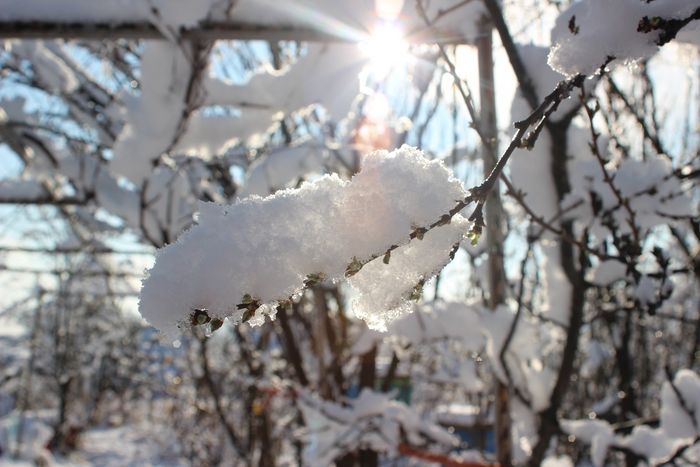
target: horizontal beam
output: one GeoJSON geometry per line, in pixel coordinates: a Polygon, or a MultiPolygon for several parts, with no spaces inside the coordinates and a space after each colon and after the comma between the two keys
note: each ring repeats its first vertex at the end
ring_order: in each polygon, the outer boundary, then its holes
{"type": "Polygon", "coordinates": [[[153,256],[156,251],[134,250],[117,250],[101,247],[92,247],[88,245],[81,247],[67,247],[45,248],[38,248],[4,245],[0,247],[0,252],[5,253],[49,254],[58,255],[80,254],[99,255],[132,255],[153,256]]]}
{"type": "MultiPolygon", "coordinates": [[[[117,23],[22,21],[0,21],[0,39],[74,39],[91,40],[144,39],[161,40],[167,38],[152,24],[147,22],[117,23]]],[[[246,23],[214,22],[210,21],[193,28],[184,28],[179,31],[180,37],[185,40],[204,41],[227,40],[239,40],[290,41],[331,43],[354,42],[355,39],[344,37],[319,30],[299,27],[258,25],[246,23]]],[[[410,43],[427,43],[460,44],[468,42],[458,33],[425,28],[408,33],[405,40],[410,43]]]]}
{"type": "Polygon", "coordinates": [[[2,193],[0,193],[0,205],[19,205],[24,206],[33,205],[64,206],[83,206],[87,204],[89,200],[84,198],[71,197],[55,198],[47,194],[38,197],[28,196],[30,197],[10,195],[6,196],[2,193]]]}
{"type": "Polygon", "coordinates": [[[73,277],[100,277],[123,278],[129,278],[142,279],[146,273],[142,274],[126,271],[87,270],[80,269],[76,270],[54,269],[42,269],[19,267],[14,267],[0,266],[0,273],[42,275],[49,275],[73,277]]]}

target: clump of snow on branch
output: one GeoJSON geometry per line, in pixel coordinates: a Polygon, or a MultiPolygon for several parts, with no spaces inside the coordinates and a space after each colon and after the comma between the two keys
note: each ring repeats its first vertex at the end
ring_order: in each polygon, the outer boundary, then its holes
{"type": "MultiPolygon", "coordinates": [[[[125,176],[135,183],[142,183],[149,173],[155,160],[170,149],[187,109],[187,98],[193,73],[194,48],[177,40],[177,30],[181,27],[195,25],[207,17],[215,0],[204,0],[200,2],[174,2],[169,7],[158,2],[151,5],[150,20],[170,41],[146,41],[141,60],[141,95],[125,95],[123,99],[125,124],[114,145],[114,157],[111,167],[113,173],[125,176]]],[[[124,4],[124,9],[134,8],[138,12],[137,7],[124,4]]]]}
{"type": "MultiPolygon", "coordinates": [[[[557,350],[563,338],[562,332],[550,323],[542,323],[528,317],[519,316],[505,304],[493,310],[479,306],[456,302],[436,301],[415,307],[415,312],[400,317],[387,325],[388,334],[400,345],[427,345],[448,340],[460,343],[461,348],[484,356],[492,366],[497,377],[503,382],[517,386],[532,404],[535,411],[545,410],[549,405],[554,382],[553,371],[547,364],[548,356],[557,350]],[[506,348],[502,359],[500,354],[506,348]],[[514,333],[508,338],[512,328],[514,333]]],[[[352,349],[353,354],[359,355],[369,350],[383,336],[375,331],[369,330],[359,336],[352,349]]],[[[472,368],[462,366],[458,372],[472,375],[472,381],[464,386],[479,388],[481,383],[472,368]]],[[[437,370],[431,376],[432,380],[445,379],[437,370]]]]}
{"type": "Polygon", "coordinates": [[[114,146],[114,158],[110,167],[114,173],[125,176],[136,183],[141,183],[149,174],[153,165],[153,161],[163,154],[174,139],[185,108],[185,98],[191,73],[189,61],[183,50],[170,43],[158,41],[148,41],[142,55],[141,96],[125,96],[125,125],[114,146]]]}
{"type": "Polygon", "coordinates": [[[198,224],[180,237],[177,242],[161,250],[142,290],[140,308],[143,315],[153,325],[166,332],[174,331],[175,324],[185,322],[194,310],[205,309],[212,317],[240,319],[244,314],[237,305],[254,303],[269,306],[264,310],[273,310],[276,302],[286,300],[303,289],[305,281],[339,280],[347,271],[376,257],[374,262],[388,269],[382,272],[370,262],[352,283],[358,292],[361,313],[367,318],[372,307],[371,323],[380,328],[383,320],[392,318],[417,285],[434,273],[447,261],[454,244],[459,242],[466,231],[465,220],[457,214],[449,225],[439,227],[410,243],[410,247],[397,248],[388,259],[384,254],[391,246],[407,244],[412,230],[430,225],[466,196],[462,186],[440,162],[426,160],[420,151],[405,146],[393,152],[377,152],[365,158],[360,172],[347,182],[334,175],[322,177],[299,188],[282,191],[266,198],[251,197],[229,206],[203,204],[198,224]],[[435,259],[427,262],[413,260],[418,256],[435,259]],[[388,286],[375,281],[387,279],[388,286]]]}
{"type": "Polygon", "coordinates": [[[264,132],[274,124],[279,115],[296,111],[321,103],[336,122],[346,116],[360,90],[360,74],[367,62],[355,44],[308,45],[305,55],[280,71],[263,69],[253,75],[243,84],[234,83],[211,76],[203,78],[202,95],[198,97],[198,105],[207,106],[222,105],[240,109],[240,115],[210,115],[201,111],[192,112],[183,130],[179,127],[187,110],[187,94],[193,71],[190,59],[183,49],[176,44],[149,40],[143,54],[142,63],[141,96],[125,96],[125,126],[117,141],[112,170],[139,184],[155,160],[170,149],[180,153],[208,158],[220,153],[234,141],[245,141],[257,134],[264,132]],[[173,73],[162,73],[165,68],[173,73]]]}
{"type": "MultiPolygon", "coordinates": [[[[360,90],[360,82],[358,77],[367,62],[357,44],[309,44],[306,49],[306,53],[296,61],[280,70],[274,70],[269,67],[264,67],[259,70],[244,84],[238,84],[210,76],[205,85],[207,92],[207,104],[239,106],[245,112],[258,111],[268,114],[268,120],[278,112],[288,113],[310,105],[322,103],[332,118],[337,121],[345,116],[360,90]]],[[[251,128],[249,132],[264,130],[264,128],[251,128]]]]}
{"type": "Polygon", "coordinates": [[[10,41],[10,49],[12,52],[27,58],[31,63],[36,79],[43,84],[51,91],[69,93],[74,91],[80,84],[74,73],[63,60],[40,40],[24,40],[22,41],[10,41]]]}
{"type": "Polygon", "coordinates": [[[308,440],[304,452],[305,465],[332,465],[333,461],[343,454],[358,449],[370,449],[387,453],[396,453],[400,444],[404,442],[418,447],[428,442],[441,444],[448,447],[454,447],[459,440],[437,424],[423,418],[411,408],[402,403],[391,400],[392,393],[378,393],[368,389],[363,389],[358,398],[344,406],[330,401],[326,401],[302,392],[299,398],[300,402],[299,406],[305,420],[308,440]]]}
{"type": "Polygon", "coordinates": [[[658,50],[657,42],[660,36],[661,30],[653,30],[649,32],[638,31],[640,21],[644,18],[682,19],[691,15],[698,7],[697,2],[689,2],[685,0],[671,0],[648,2],[637,0],[585,0],[580,2],[576,2],[560,16],[552,33],[552,46],[548,62],[552,68],[566,76],[573,76],[577,74],[590,75],[604,65],[609,58],[629,62],[650,56],[658,50]]]}
{"type": "MultiPolygon", "coordinates": [[[[613,160],[606,164],[606,169],[615,175],[613,184],[628,201],[631,209],[635,212],[637,228],[648,229],[656,225],[665,224],[673,217],[695,217],[696,212],[682,181],[673,175],[673,168],[668,160],[653,155],[645,160],[625,159],[617,163],[613,160]]],[[[568,214],[591,227],[591,232],[599,238],[604,238],[608,230],[603,219],[609,218],[622,234],[630,233],[631,228],[627,212],[620,208],[618,200],[609,184],[605,182],[602,170],[598,162],[590,157],[587,161],[582,159],[574,161],[572,169],[579,175],[573,180],[572,191],[563,202],[564,205],[572,205],[578,200],[587,200],[594,196],[596,200],[596,210],[589,203],[583,204],[568,214]]]]}
{"type": "Polygon", "coordinates": [[[468,220],[460,217],[454,220],[448,225],[427,232],[422,241],[414,241],[402,246],[391,253],[388,265],[381,261],[372,261],[348,281],[354,288],[363,292],[353,303],[353,309],[356,315],[366,321],[372,329],[386,330],[386,322],[410,312],[412,306],[405,297],[418,298],[422,295],[422,285],[425,280],[440,271],[449,262],[451,249],[458,245],[469,226],[468,220]],[[376,310],[391,310],[386,314],[376,314],[376,310]]]}
{"type": "Polygon", "coordinates": [[[262,69],[243,84],[227,82],[205,72],[201,79],[197,74],[194,48],[178,42],[175,31],[182,26],[191,26],[214,14],[212,2],[197,2],[201,6],[182,10],[182,14],[160,15],[151,20],[171,41],[146,41],[141,61],[141,94],[126,94],[121,98],[124,126],[116,141],[111,169],[113,173],[124,176],[138,185],[143,182],[154,163],[164,154],[171,151],[208,158],[220,153],[236,141],[245,141],[252,136],[266,131],[282,113],[289,113],[316,104],[323,104],[331,118],[339,121],[347,114],[360,89],[359,75],[366,64],[366,59],[355,44],[334,44],[310,45],[302,57],[282,70],[262,69]],[[221,105],[238,108],[242,115],[211,115],[198,107],[221,105]],[[203,80],[197,95],[190,95],[192,80],[203,80]]]}
{"type": "Polygon", "coordinates": [[[616,281],[627,278],[627,265],[622,262],[615,260],[605,260],[607,261],[602,261],[593,268],[589,273],[588,280],[595,285],[604,286],[610,285],[616,281]]]}
{"type": "Polygon", "coordinates": [[[700,453],[697,448],[688,449],[696,444],[700,431],[700,378],[697,373],[685,369],[679,371],[672,380],[664,383],[661,393],[661,405],[660,424],[657,429],[646,425],[636,425],[629,436],[615,435],[614,430],[608,422],[601,420],[570,420],[561,422],[562,430],[579,438],[591,446],[591,460],[595,466],[605,465],[606,454],[611,446],[626,449],[648,460],[651,465],[668,463],[680,450],[685,450],[685,458],[691,462],[700,461],[700,453]]]}
{"type": "Polygon", "coordinates": [[[594,466],[602,466],[604,464],[608,449],[614,440],[614,432],[611,426],[606,421],[593,419],[594,420],[566,420],[562,421],[562,427],[565,432],[575,436],[585,443],[591,445],[591,460],[594,466]]]}
{"type": "MultiPolygon", "coordinates": [[[[514,185],[525,193],[525,202],[539,215],[546,219],[552,219],[566,204],[559,206],[555,180],[550,170],[553,144],[549,132],[543,132],[534,147],[526,153],[519,153],[509,161],[509,168],[514,185]]],[[[544,252],[542,274],[546,295],[541,311],[548,317],[566,324],[569,318],[571,287],[561,266],[559,243],[546,241],[540,246],[544,252]]],[[[540,99],[555,88],[560,77],[547,66],[547,48],[531,45],[519,45],[518,49],[533,83],[537,95],[540,99]]],[[[582,154],[590,154],[588,143],[589,130],[574,124],[568,130],[569,151],[576,159],[582,154]]],[[[511,106],[511,120],[516,121],[524,118],[532,111],[526,99],[517,92],[511,106]]],[[[571,97],[561,103],[557,111],[550,117],[551,121],[560,121],[576,110],[580,105],[579,99],[571,97]]],[[[543,238],[548,240],[553,237],[545,232],[543,238]]]]}

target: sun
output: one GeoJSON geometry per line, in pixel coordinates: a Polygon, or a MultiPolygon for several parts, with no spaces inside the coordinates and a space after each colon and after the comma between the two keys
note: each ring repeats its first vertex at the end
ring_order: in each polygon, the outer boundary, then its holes
{"type": "Polygon", "coordinates": [[[407,62],[409,58],[409,48],[403,32],[401,28],[397,22],[384,21],[377,24],[367,38],[359,44],[360,49],[367,57],[373,71],[383,74],[407,62]]]}

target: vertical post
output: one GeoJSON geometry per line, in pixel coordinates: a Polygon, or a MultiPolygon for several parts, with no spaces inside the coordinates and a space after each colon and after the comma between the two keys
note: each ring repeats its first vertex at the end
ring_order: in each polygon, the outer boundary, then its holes
{"type": "MultiPolygon", "coordinates": [[[[479,69],[480,114],[479,123],[486,142],[482,146],[482,157],[484,168],[484,174],[489,174],[497,162],[497,126],[494,81],[494,72],[492,35],[493,25],[488,17],[484,17],[480,22],[477,42],[479,69]]],[[[505,301],[506,283],[503,258],[504,224],[504,217],[498,181],[485,204],[486,237],[488,254],[489,296],[489,308],[494,309],[505,301]]],[[[497,459],[502,467],[511,467],[511,426],[509,404],[509,387],[499,380],[496,385],[495,422],[495,429],[497,449],[497,459]]]]}

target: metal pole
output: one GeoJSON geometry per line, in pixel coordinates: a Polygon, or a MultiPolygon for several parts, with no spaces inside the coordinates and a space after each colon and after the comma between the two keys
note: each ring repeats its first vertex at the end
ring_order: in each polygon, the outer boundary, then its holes
{"type": "MultiPolygon", "coordinates": [[[[155,25],[147,21],[119,22],[65,22],[45,20],[35,21],[26,20],[10,21],[0,19],[0,39],[70,39],[93,40],[141,39],[162,40],[169,39],[155,25]]],[[[175,32],[179,39],[197,41],[231,40],[299,41],[329,43],[353,43],[363,39],[362,33],[349,37],[340,35],[334,32],[301,25],[297,26],[270,25],[229,21],[205,21],[194,27],[182,28],[175,32]]],[[[404,40],[412,44],[432,43],[453,44],[464,43],[466,40],[458,30],[447,30],[431,27],[422,27],[407,31],[404,40]]]]}

